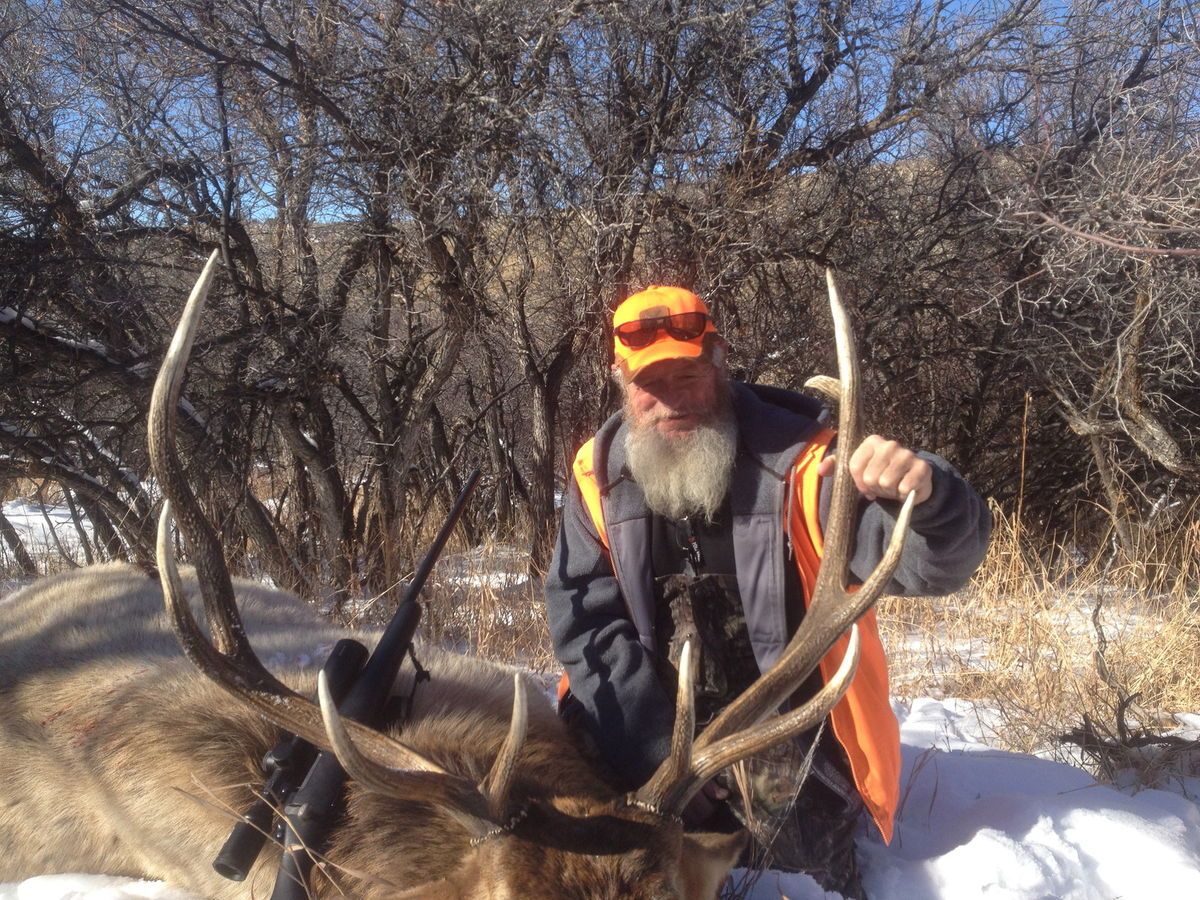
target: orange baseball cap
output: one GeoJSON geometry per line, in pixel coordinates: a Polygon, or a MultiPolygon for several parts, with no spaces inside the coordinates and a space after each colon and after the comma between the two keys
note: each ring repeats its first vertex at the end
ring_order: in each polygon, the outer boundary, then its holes
{"type": "Polygon", "coordinates": [[[680,287],[653,285],[628,297],[615,310],[612,324],[615,362],[627,380],[633,380],[644,368],[661,361],[680,358],[704,358],[710,360],[720,338],[704,301],[691,291],[680,287]]]}

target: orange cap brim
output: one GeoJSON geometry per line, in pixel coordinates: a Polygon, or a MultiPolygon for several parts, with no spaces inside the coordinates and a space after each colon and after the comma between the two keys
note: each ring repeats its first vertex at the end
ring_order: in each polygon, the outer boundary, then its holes
{"type": "Polygon", "coordinates": [[[622,347],[624,354],[617,357],[617,363],[627,380],[635,379],[648,367],[656,363],[673,359],[696,359],[707,355],[703,340],[710,332],[692,341],[682,341],[665,336],[646,347],[635,351],[622,347]]]}

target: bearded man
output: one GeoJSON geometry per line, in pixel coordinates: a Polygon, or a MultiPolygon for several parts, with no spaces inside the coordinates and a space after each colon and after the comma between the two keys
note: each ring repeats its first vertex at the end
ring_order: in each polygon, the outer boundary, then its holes
{"type": "MultiPolygon", "coordinates": [[[[578,731],[620,789],[632,790],[645,782],[669,752],[674,713],[673,667],[682,634],[699,644],[695,702],[698,731],[776,661],[806,612],[805,580],[816,573],[817,555],[798,546],[806,532],[820,533],[829,500],[835,438],[819,401],[786,391],[730,380],[725,346],[701,298],[680,287],[651,286],[621,302],[613,317],[614,374],[623,388],[625,404],[577,454],[546,588],[548,620],[557,656],[565,668],[559,711],[578,731]]],[[[824,724],[761,762],[751,789],[725,803],[730,787],[717,779],[696,796],[684,816],[690,826],[748,825],[771,866],[810,872],[826,889],[861,896],[853,842],[864,808],[886,841],[890,839],[899,796],[899,730],[888,700],[886,663],[872,613],[860,623],[862,661],[848,693],[824,724]]],[[[849,469],[861,494],[850,576],[862,580],[876,567],[888,543],[902,499],[916,493],[910,533],[888,592],[913,595],[940,595],[962,588],[983,558],[992,523],[984,502],[946,461],[872,434],[853,450],[849,469]]],[[[816,672],[793,700],[804,701],[821,686],[816,672]]]]}

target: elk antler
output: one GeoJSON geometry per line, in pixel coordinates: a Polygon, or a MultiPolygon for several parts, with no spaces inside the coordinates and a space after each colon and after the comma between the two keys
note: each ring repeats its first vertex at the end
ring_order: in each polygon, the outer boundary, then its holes
{"type": "Polygon", "coordinates": [[[915,498],[911,493],[900,510],[888,547],[876,569],[857,592],[847,590],[846,583],[858,492],[849,470],[849,457],[859,442],[858,413],[858,367],[852,331],[831,271],[825,270],[836,342],[840,381],[839,442],[830,507],[825,528],[823,558],[806,615],[778,661],[717,716],[693,745],[692,684],[681,659],[676,722],[671,753],[636,795],[636,802],[669,815],[678,815],[703,785],[722,769],[739,760],[761,752],[799,734],[816,724],[837,704],[849,686],[858,665],[859,642],[856,622],[880,597],[899,561],[915,498]],[[773,714],[807,678],[846,629],[852,629],[849,644],[837,672],[819,692],[800,707],[782,714],[773,714]]]}
{"type": "Polygon", "coordinates": [[[841,400],[841,384],[839,380],[826,375],[819,374],[810,377],[804,382],[804,387],[820,395],[828,406],[836,408],[841,400]]]}
{"type": "MultiPolygon", "coordinates": [[[[318,677],[318,698],[331,748],[350,777],[377,793],[401,799],[420,798],[419,790],[427,790],[428,774],[392,768],[368,758],[360,752],[346,730],[347,721],[338,713],[323,670],[318,677]]],[[[526,686],[518,673],[514,673],[514,704],[509,731],[488,775],[480,784],[478,792],[485,804],[487,821],[504,824],[509,814],[509,794],[514,780],[516,760],[525,738],[528,722],[526,686]]]]}
{"type": "Polygon", "coordinates": [[[191,292],[154,386],[148,424],[150,461],[165,498],[159,520],[157,558],[167,612],[185,655],[211,680],[269,720],[323,749],[335,752],[349,773],[359,773],[367,787],[398,797],[443,806],[478,835],[504,822],[515,762],[527,728],[526,698],[523,684],[517,678],[512,722],[507,740],[482,786],[450,773],[406,745],[362,724],[340,718],[328,703],[338,737],[327,734],[321,708],[277,680],[260,662],[246,637],[221,545],[188,484],[174,445],[176,415],[185,369],[219,254],[214,251],[191,292]],[[173,550],[171,526],[177,509],[181,529],[193,553],[206,619],[213,636],[211,643],[197,624],[184,594],[173,550]]]}

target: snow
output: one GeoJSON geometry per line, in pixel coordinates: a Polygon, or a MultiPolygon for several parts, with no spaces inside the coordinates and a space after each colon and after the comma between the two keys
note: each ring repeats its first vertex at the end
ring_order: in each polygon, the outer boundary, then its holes
{"type": "MultiPolygon", "coordinates": [[[[986,743],[988,711],[959,700],[923,698],[895,705],[901,728],[904,762],[902,801],[895,837],[890,847],[870,835],[859,839],[859,854],[867,893],[874,900],[924,900],[984,897],[1008,900],[1100,900],[1200,896],[1200,807],[1180,794],[1159,789],[1121,791],[1098,783],[1088,774],[1063,763],[995,749],[986,743]]],[[[37,877],[18,884],[0,885],[0,900],[189,900],[187,895],[158,884],[83,874],[37,877]]],[[[840,895],[823,892],[809,876],[769,872],[761,874],[747,896],[753,900],[835,900],[840,895]]],[[[1200,713],[1180,717],[1186,728],[1200,727],[1200,713]]]]}
{"type": "Polygon", "coordinates": [[[110,364],[118,364],[105,345],[94,340],[79,341],[57,334],[52,330],[43,326],[26,316],[19,314],[13,307],[0,307],[0,324],[10,325],[16,323],[18,327],[36,334],[70,350],[85,352],[99,357],[110,364]]]}
{"type": "Polygon", "coordinates": [[[905,765],[903,807],[892,847],[868,841],[861,844],[868,895],[883,897],[1122,898],[1200,895],[1200,812],[1195,803],[1176,794],[1150,789],[1131,795],[1097,783],[1087,773],[1062,763],[991,749],[981,740],[978,716],[962,701],[921,699],[899,712],[905,765]]]}
{"type": "MultiPolygon", "coordinates": [[[[35,560],[60,557],[59,547],[71,554],[74,562],[82,564],[84,560],[79,534],[68,507],[48,504],[43,505],[34,501],[18,499],[3,504],[2,511],[14,527],[26,548],[35,560]]],[[[91,524],[80,511],[82,526],[90,538],[91,524]]],[[[8,548],[0,541],[0,562],[7,561],[8,548]]]]}
{"type": "Polygon", "coordinates": [[[493,591],[518,590],[528,584],[528,556],[516,547],[508,545],[498,545],[490,548],[479,547],[460,553],[447,553],[439,560],[437,572],[441,583],[459,589],[487,589],[493,591]]]}
{"type": "Polygon", "coordinates": [[[0,307],[0,324],[10,324],[16,321],[22,327],[29,330],[36,330],[35,323],[27,317],[19,314],[12,307],[0,307]]]}
{"type": "MultiPolygon", "coordinates": [[[[1013,900],[1190,897],[1200,897],[1200,810],[1192,800],[1159,789],[1127,793],[1097,783],[1086,772],[1058,762],[993,749],[983,741],[987,716],[963,701],[924,698],[897,705],[904,759],[901,809],[892,846],[873,838],[859,839],[859,853],[867,896],[892,900],[987,897],[1013,900]]],[[[824,900],[829,897],[808,876],[767,874],[749,896],[755,900],[824,900]]]]}
{"type": "Polygon", "coordinates": [[[29,879],[17,885],[0,885],[0,900],[193,900],[190,895],[170,888],[159,882],[134,881],[130,879],[91,875],[50,875],[29,879]]]}

